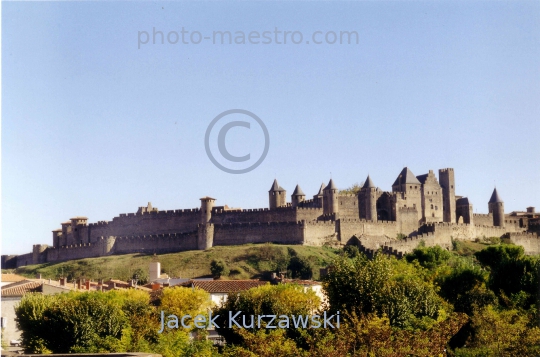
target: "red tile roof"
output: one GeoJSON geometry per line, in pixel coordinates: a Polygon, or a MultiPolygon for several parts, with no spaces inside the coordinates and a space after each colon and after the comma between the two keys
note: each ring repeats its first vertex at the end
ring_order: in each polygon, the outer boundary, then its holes
{"type": "Polygon", "coordinates": [[[43,283],[36,281],[31,281],[25,280],[27,281],[19,282],[15,283],[4,286],[1,289],[1,297],[9,297],[22,296],[27,293],[34,292],[41,292],[43,283]]]}
{"type": "Polygon", "coordinates": [[[191,280],[191,281],[181,284],[181,286],[188,287],[197,287],[206,291],[209,293],[230,293],[237,292],[264,285],[269,284],[267,281],[253,280],[219,280],[205,281],[191,280]]]}

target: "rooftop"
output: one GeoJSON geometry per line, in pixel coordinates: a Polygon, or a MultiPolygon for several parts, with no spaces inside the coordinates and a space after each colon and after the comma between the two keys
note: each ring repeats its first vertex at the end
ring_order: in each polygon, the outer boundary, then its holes
{"type": "Polygon", "coordinates": [[[496,188],[495,188],[490,199],[488,203],[503,203],[502,199],[499,196],[496,188]]]}
{"type": "Polygon", "coordinates": [[[284,189],[278,184],[277,179],[275,179],[269,192],[282,192],[286,190],[284,189]]]}
{"type": "Polygon", "coordinates": [[[362,188],[376,188],[376,187],[373,182],[369,175],[368,176],[362,188]]]}
{"type": "Polygon", "coordinates": [[[405,167],[396,179],[392,186],[396,186],[404,184],[421,184],[420,182],[408,167],[405,167]]]}
{"type": "Polygon", "coordinates": [[[37,281],[23,280],[25,281],[18,282],[1,287],[1,297],[13,297],[22,296],[27,293],[34,292],[41,292],[42,287],[43,283],[37,281]]]}
{"type": "Polygon", "coordinates": [[[261,286],[268,284],[270,283],[266,281],[254,280],[222,280],[202,281],[192,280],[180,285],[187,287],[197,287],[206,291],[209,293],[230,293],[242,291],[261,286]]]}

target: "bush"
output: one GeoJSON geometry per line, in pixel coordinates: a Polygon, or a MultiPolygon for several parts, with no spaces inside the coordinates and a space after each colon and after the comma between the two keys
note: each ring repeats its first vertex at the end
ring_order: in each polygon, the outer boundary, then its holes
{"type": "Polygon", "coordinates": [[[355,312],[362,316],[369,314],[375,314],[380,317],[387,315],[392,326],[405,327],[434,322],[444,309],[444,302],[436,293],[435,287],[430,283],[423,281],[420,272],[412,265],[404,261],[399,261],[393,258],[377,254],[373,260],[368,259],[362,254],[355,259],[339,258],[334,262],[331,270],[325,278],[323,284],[332,311],[342,311],[355,312]]]}
{"type": "Polygon", "coordinates": [[[358,256],[359,256],[360,252],[357,246],[352,245],[348,245],[343,248],[343,250],[344,254],[348,257],[350,258],[354,258],[358,256]]]}
{"type": "MultiPolygon", "coordinates": [[[[247,328],[239,330],[236,328],[229,328],[228,324],[229,320],[229,312],[242,312],[234,319],[242,324],[244,317],[247,327],[251,324],[251,316],[272,315],[285,315],[289,316],[307,315],[319,308],[320,300],[313,290],[305,290],[303,286],[295,284],[287,284],[271,285],[267,284],[262,286],[239,292],[237,295],[231,295],[223,306],[215,308],[213,312],[213,316],[220,315],[215,321],[220,328],[216,331],[230,343],[242,344],[243,338],[240,332],[247,331],[253,332],[258,330],[256,321],[253,328],[247,328]]],[[[294,334],[294,328],[291,321],[291,328],[286,330],[288,334],[294,334]]],[[[267,318],[261,325],[261,329],[266,330],[262,327],[268,322],[267,318]]],[[[275,320],[272,325],[277,326],[277,320],[275,320]]]]}
{"type": "Polygon", "coordinates": [[[452,254],[446,250],[438,246],[433,247],[421,247],[414,249],[412,253],[405,255],[407,261],[410,262],[417,260],[420,264],[422,266],[429,269],[433,269],[443,264],[451,258],[452,254]]]}
{"type": "Polygon", "coordinates": [[[225,263],[221,260],[212,260],[211,264],[210,269],[211,272],[213,277],[217,279],[223,276],[227,276],[230,272],[229,269],[225,263]]]}
{"type": "Polygon", "coordinates": [[[397,240],[402,240],[408,237],[408,236],[402,233],[398,233],[396,237],[397,240]]]}
{"type": "Polygon", "coordinates": [[[149,281],[149,277],[147,273],[144,269],[139,268],[134,271],[132,277],[130,278],[137,280],[137,284],[140,285],[144,285],[148,283],[149,281]]]}
{"type": "Polygon", "coordinates": [[[313,275],[313,269],[311,263],[307,259],[298,257],[299,256],[293,256],[290,260],[287,269],[290,273],[292,278],[295,279],[299,278],[302,279],[311,279],[313,275]]]}

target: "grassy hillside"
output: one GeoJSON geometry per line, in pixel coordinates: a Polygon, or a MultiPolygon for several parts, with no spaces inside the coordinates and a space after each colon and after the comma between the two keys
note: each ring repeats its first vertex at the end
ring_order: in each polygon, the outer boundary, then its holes
{"type": "MultiPolygon", "coordinates": [[[[128,254],[68,261],[68,262],[31,265],[15,269],[15,273],[31,278],[39,274],[44,278],[58,279],[62,274],[70,279],[82,277],[89,279],[107,279],[112,278],[124,280],[130,279],[136,270],[140,269],[147,275],[150,261],[159,261],[163,271],[171,277],[191,278],[196,277],[210,277],[210,261],[220,259],[224,261],[231,272],[225,279],[239,279],[260,278],[285,265],[292,254],[296,254],[300,257],[308,259],[313,267],[313,279],[319,279],[319,268],[325,267],[339,254],[339,250],[328,247],[315,247],[295,245],[247,244],[238,246],[217,246],[205,251],[190,251],[158,255],[128,254]]],[[[492,244],[497,243],[489,239],[470,241],[455,241],[454,246],[454,253],[463,256],[470,256],[492,244]]]]}
{"type": "Polygon", "coordinates": [[[39,273],[45,278],[58,279],[62,274],[70,279],[82,277],[89,279],[107,279],[112,278],[125,280],[130,278],[137,269],[141,269],[148,274],[149,263],[153,261],[159,261],[163,271],[171,277],[177,277],[188,278],[206,276],[210,276],[210,264],[213,259],[221,259],[226,263],[231,273],[226,279],[239,279],[258,278],[273,271],[287,261],[291,254],[290,249],[294,250],[299,257],[308,259],[312,263],[315,280],[319,278],[319,268],[327,266],[338,254],[338,250],[327,247],[313,247],[294,245],[254,244],[249,244],[238,246],[217,246],[205,251],[190,251],[158,255],[151,255],[131,254],[76,260],[59,263],[49,263],[27,266],[16,269],[14,273],[33,278],[39,273]]]}

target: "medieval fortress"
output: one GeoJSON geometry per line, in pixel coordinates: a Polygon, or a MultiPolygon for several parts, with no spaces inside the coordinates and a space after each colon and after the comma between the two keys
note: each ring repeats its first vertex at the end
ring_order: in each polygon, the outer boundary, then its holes
{"type": "Polygon", "coordinates": [[[216,206],[214,197],[202,197],[200,208],[160,211],[149,203],[147,207],[140,207],[136,213],[121,214],[112,220],[89,223],[86,217],[74,217],[52,232],[52,246],[42,244],[34,245],[31,253],[20,255],[2,256],[2,267],[7,268],[42,263],[129,253],[159,254],[191,250],[205,250],[213,246],[271,242],[281,244],[299,244],[316,246],[356,244],[369,255],[381,248],[383,252],[400,256],[412,250],[422,241],[427,246],[439,245],[451,250],[453,240],[470,240],[487,237],[499,237],[523,246],[528,254],[540,254],[540,215],[536,214],[534,207],[528,207],[526,211],[505,214],[503,201],[495,188],[488,204],[488,214],[475,214],[469,198],[456,195],[453,168],[439,169],[438,179],[432,170],[425,174],[416,176],[406,167],[399,173],[390,192],[380,190],[368,176],[358,194],[341,194],[332,180],[326,185],[322,185],[312,199],[308,199],[298,184],[287,203],[287,193],[275,179],[269,191],[269,207],[256,209],[234,209],[227,206],[216,206]]]}

